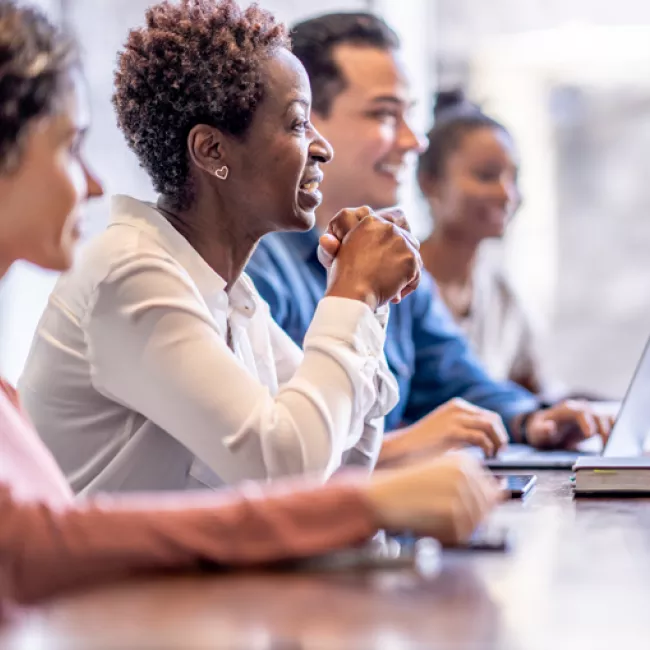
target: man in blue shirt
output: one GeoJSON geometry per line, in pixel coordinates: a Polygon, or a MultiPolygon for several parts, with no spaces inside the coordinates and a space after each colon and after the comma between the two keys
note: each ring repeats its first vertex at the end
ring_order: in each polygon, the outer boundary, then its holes
{"type": "MultiPolygon", "coordinates": [[[[408,82],[399,58],[398,36],[379,18],[367,13],[328,14],[296,25],[292,30],[293,51],[306,68],[312,87],[312,123],[334,148],[335,157],[324,169],[323,201],[317,212],[317,228],[307,233],[274,233],[263,239],[246,270],[269,305],[275,320],[300,346],[318,303],[325,291],[328,274],[317,258],[318,239],[332,218],[345,207],[366,205],[377,211],[395,204],[407,156],[422,151],[425,144],[408,125],[408,112],[411,105],[408,82]]],[[[420,429],[420,436],[448,446],[458,443],[483,443],[486,419],[498,412],[514,440],[524,439],[537,446],[560,446],[591,435],[607,436],[612,423],[596,415],[584,402],[566,402],[543,410],[535,397],[514,384],[494,382],[487,376],[445,307],[430,276],[425,274],[416,292],[391,308],[385,352],[400,387],[400,403],[386,419],[387,431],[405,426],[420,429]]]]}

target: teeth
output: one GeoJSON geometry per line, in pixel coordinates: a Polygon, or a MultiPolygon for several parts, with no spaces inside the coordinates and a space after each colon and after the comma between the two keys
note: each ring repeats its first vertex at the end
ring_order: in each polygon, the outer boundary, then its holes
{"type": "Polygon", "coordinates": [[[312,182],[301,184],[301,189],[305,191],[310,192],[316,191],[319,187],[319,183],[315,181],[312,182]]]}
{"type": "Polygon", "coordinates": [[[402,173],[403,169],[403,165],[396,165],[384,164],[380,166],[380,171],[388,173],[396,177],[402,173]]]}

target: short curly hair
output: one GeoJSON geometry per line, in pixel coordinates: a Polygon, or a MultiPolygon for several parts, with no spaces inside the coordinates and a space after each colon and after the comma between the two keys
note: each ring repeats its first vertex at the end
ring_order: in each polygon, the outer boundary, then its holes
{"type": "Polygon", "coordinates": [[[118,59],[113,100],[118,122],[130,148],[149,175],[156,191],[166,196],[177,210],[191,205],[194,191],[190,180],[187,138],[191,129],[198,124],[207,124],[234,136],[243,137],[249,128],[255,111],[263,97],[264,89],[259,70],[261,62],[280,48],[291,48],[285,27],[255,3],[243,11],[234,0],[183,0],[178,4],[166,0],[146,11],[146,27],[132,30],[118,59]]]}
{"type": "Polygon", "coordinates": [[[78,53],[74,43],[56,27],[38,10],[19,6],[12,0],[0,0],[0,173],[11,173],[19,163],[25,135],[34,121],[55,111],[62,93],[67,86],[70,71],[79,64],[78,53]]]}

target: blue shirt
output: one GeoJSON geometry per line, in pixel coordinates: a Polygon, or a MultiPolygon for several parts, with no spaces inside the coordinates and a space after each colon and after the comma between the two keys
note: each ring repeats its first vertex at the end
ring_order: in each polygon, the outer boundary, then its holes
{"type": "MultiPolygon", "coordinates": [[[[502,383],[492,380],[481,366],[439,295],[433,278],[425,273],[416,291],[398,304],[391,305],[385,349],[388,364],[396,377],[400,388],[400,402],[386,418],[386,429],[391,430],[418,420],[453,397],[461,397],[472,403],[500,414],[508,427],[513,416],[539,408],[539,404],[533,395],[513,383],[502,383]]],[[[301,346],[319,300],[323,297],[326,288],[327,274],[317,258],[318,239],[316,230],[305,233],[273,233],[263,238],[246,269],[263,298],[269,303],[273,317],[297,344],[301,346]]]]}

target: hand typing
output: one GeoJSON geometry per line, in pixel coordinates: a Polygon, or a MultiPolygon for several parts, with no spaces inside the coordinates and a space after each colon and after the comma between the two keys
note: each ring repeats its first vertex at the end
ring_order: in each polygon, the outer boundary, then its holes
{"type": "Polygon", "coordinates": [[[366,492],[381,527],[391,532],[408,532],[435,537],[444,544],[453,544],[465,541],[470,537],[476,528],[505,496],[497,481],[483,470],[477,462],[470,458],[458,456],[443,456],[430,462],[390,471],[377,471],[367,485],[366,492]]]}
{"type": "Polygon", "coordinates": [[[489,458],[493,456],[508,442],[507,433],[501,417],[495,413],[471,404],[460,398],[455,398],[442,405],[414,424],[392,434],[386,435],[379,459],[379,463],[388,463],[411,456],[422,456],[426,454],[441,453],[456,448],[467,446],[479,446],[489,458]]]}

